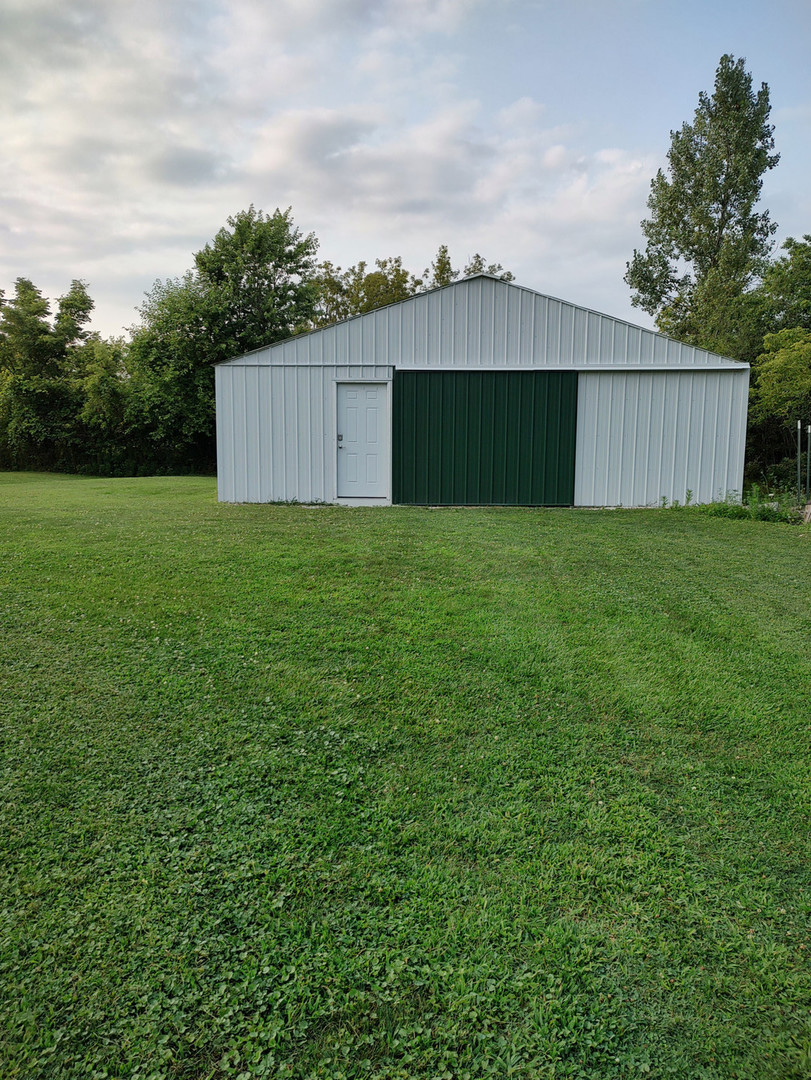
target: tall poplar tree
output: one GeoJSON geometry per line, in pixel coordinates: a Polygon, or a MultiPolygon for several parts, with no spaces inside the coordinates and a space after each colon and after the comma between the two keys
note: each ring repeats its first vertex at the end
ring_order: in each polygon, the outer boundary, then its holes
{"type": "Polygon", "coordinates": [[[741,297],[765,267],[776,227],[766,210],[756,211],[764,174],[778,163],[779,155],[774,153],[773,127],[769,122],[770,108],[769,89],[765,83],[755,92],[743,58],[724,55],[719,62],[712,97],[701,91],[693,122],[671,133],[667,175],[661,169],[653,180],[647,206],[651,215],[640,224],[648,244],[644,251],[635,250],[624,279],[633,290],[632,303],[656,317],[657,328],[689,343],[711,348],[729,337],[729,325],[741,297]]]}

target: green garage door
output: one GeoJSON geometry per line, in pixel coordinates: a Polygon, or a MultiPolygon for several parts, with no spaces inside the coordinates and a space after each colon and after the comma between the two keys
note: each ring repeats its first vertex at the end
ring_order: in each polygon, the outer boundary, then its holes
{"type": "Polygon", "coordinates": [[[395,371],[393,394],[393,502],[409,504],[571,505],[574,500],[574,476],[577,397],[577,373],[540,371],[485,372],[466,371],[395,371]]]}

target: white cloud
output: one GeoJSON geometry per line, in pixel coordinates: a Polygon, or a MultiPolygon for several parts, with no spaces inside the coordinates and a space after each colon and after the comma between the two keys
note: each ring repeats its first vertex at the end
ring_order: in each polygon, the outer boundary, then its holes
{"type": "Polygon", "coordinates": [[[418,33],[433,32],[449,33],[457,29],[474,10],[482,5],[483,0],[391,0],[385,5],[390,23],[394,28],[410,30],[418,33]]]}
{"type": "MultiPolygon", "coordinates": [[[[0,287],[24,273],[53,293],[63,292],[73,276],[88,278],[103,331],[132,322],[132,310],[154,278],[179,275],[230,214],[252,203],[265,210],[292,205],[297,224],[322,238],[322,255],[342,264],[400,253],[415,271],[428,264],[440,242],[447,242],[457,264],[478,251],[514,270],[526,284],[594,303],[610,279],[615,295],[627,293],[620,281],[643,215],[649,180],[660,163],[599,129],[594,116],[564,116],[554,85],[532,69],[513,93],[506,88],[511,73],[489,67],[489,42],[482,36],[472,56],[471,33],[478,23],[497,28],[501,12],[532,16],[532,4],[516,0],[246,0],[63,0],[5,0],[0,37],[0,142],[4,180],[0,196],[0,287]]],[[[524,32],[517,16],[508,33],[524,32]]]]}

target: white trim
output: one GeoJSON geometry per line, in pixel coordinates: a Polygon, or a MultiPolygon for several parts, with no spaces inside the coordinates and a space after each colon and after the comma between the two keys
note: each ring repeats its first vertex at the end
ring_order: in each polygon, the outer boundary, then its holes
{"type": "Polygon", "coordinates": [[[463,372],[468,373],[480,371],[487,372],[542,372],[546,373],[563,372],[580,372],[597,373],[653,371],[671,372],[735,371],[749,370],[750,364],[730,361],[725,363],[717,363],[697,365],[677,364],[648,364],[644,363],[626,364],[599,364],[565,365],[561,364],[541,365],[481,365],[461,366],[441,365],[411,366],[394,365],[397,371],[402,372],[416,371],[421,372],[463,372]]]}
{"type": "Polygon", "coordinates": [[[350,498],[344,497],[336,499],[335,505],[350,507],[363,507],[380,506],[384,507],[392,505],[390,498],[350,498]]]}
{"type": "MultiPolygon", "coordinates": [[[[483,365],[443,365],[439,364],[420,366],[395,364],[369,365],[374,366],[390,366],[401,372],[406,371],[452,372],[456,371],[517,372],[540,371],[546,372],[569,371],[596,373],[647,371],[675,372],[682,371],[731,371],[750,370],[750,364],[742,362],[728,361],[723,363],[691,364],[650,364],[642,362],[631,364],[565,364],[483,365]]],[[[336,368],[336,363],[310,363],[306,365],[279,361],[272,363],[246,363],[233,366],[263,368],[276,367],[303,368],[336,368]]],[[[338,379],[341,383],[390,383],[390,379],[372,379],[352,376],[338,379]]]]}

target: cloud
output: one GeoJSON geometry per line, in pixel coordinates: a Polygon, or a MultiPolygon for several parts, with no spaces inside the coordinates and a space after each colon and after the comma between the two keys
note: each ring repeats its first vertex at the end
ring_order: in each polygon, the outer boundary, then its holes
{"type": "Polygon", "coordinates": [[[483,0],[390,0],[382,5],[386,16],[386,23],[394,33],[405,30],[415,32],[421,35],[427,32],[436,33],[450,33],[457,29],[475,9],[482,6],[483,0]]]}
{"type": "Polygon", "coordinates": [[[186,188],[204,185],[228,177],[232,171],[232,166],[226,155],[198,146],[169,146],[147,156],[144,161],[145,174],[149,179],[161,184],[169,184],[186,188]]]}
{"type": "Polygon", "coordinates": [[[526,93],[493,106],[461,82],[460,32],[482,6],[481,0],[276,0],[144,0],[136,10],[128,0],[10,0],[0,40],[0,132],[5,178],[0,200],[0,218],[5,224],[0,262],[0,286],[23,272],[58,295],[76,275],[89,280],[102,330],[132,322],[130,312],[154,277],[176,276],[191,264],[191,253],[213,236],[228,215],[252,203],[268,211],[292,204],[297,224],[322,238],[322,255],[344,263],[401,253],[416,271],[429,262],[439,243],[450,242],[459,263],[477,250],[526,275],[527,284],[537,284],[538,265],[549,268],[615,251],[630,221],[638,221],[651,163],[617,148],[590,149],[582,130],[555,123],[551,108],[526,93]]]}
{"type": "Polygon", "coordinates": [[[620,280],[625,265],[616,256],[630,254],[628,235],[636,230],[655,162],[615,147],[584,150],[578,131],[556,125],[542,126],[548,112],[542,104],[523,97],[500,111],[488,124],[482,103],[471,99],[437,107],[416,121],[398,120],[379,108],[293,110],[279,114],[259,131],[247,172],[264,192],[286,191],[299,219],[317,230],[325,256],[344,262],[400,254],[415,271],[428,263],[440,242],[448,242],[457,265],[478,250],[514,270],[526,283],[557,293],[580,294],[587,284],[599,298],[607,275],[620,280]]]}

